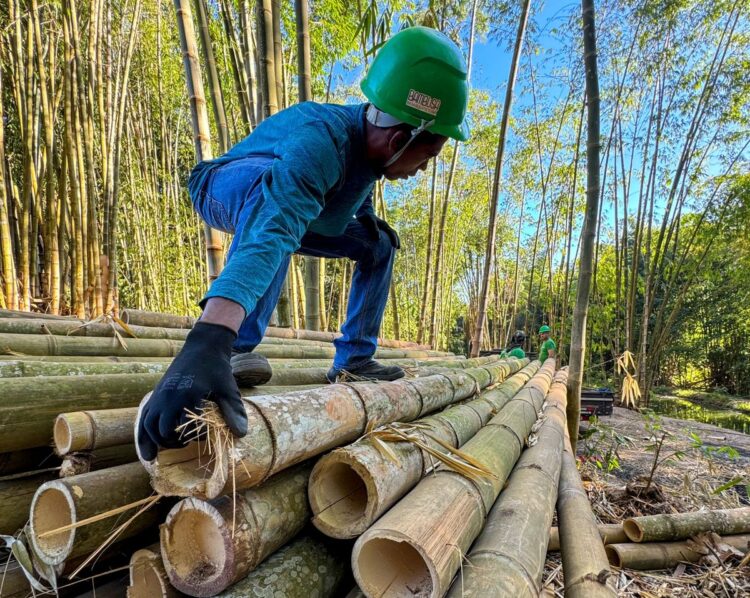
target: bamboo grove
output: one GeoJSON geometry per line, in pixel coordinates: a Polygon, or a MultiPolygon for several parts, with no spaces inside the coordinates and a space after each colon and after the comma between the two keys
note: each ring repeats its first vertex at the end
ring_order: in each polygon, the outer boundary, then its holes
{"type": "MultiPolygon", "coordinates": [[[[300,100],[343,102],[362,101],[357,84],[377,48],[392,32],[417,23],[439,28],[459,43],[471,63],[471,140],[462,146],[451,142],[420,178],[376,187],[375,207],[396,226],[402,238],[382,334],[464,352],[479,328],[484,347],[503,346],[517,327],[531,335],[540,324],[550,324],[566,358],[578,284],[579,240],[586,200],[586,101],[578,5],[552,11],[537,2],[405,0],[52,0],[9,0],[0,7],[0,247],[2,282],[0,306],[97,317],[123,306],[193,314],[210,277],[216,275],[229,238],[206,237],[184,189],[199,144],[202,157],[217,156],[252,131],[263,118],[300,100]],[[205,110],[205,131],[195,131],[192,110],[205,110]],[[191,91],[186,93],[185,56],[194,61],[191,91]]],[[[612,376],[616,354],[633,351],[642,389],[667,379],[721,384],[733,390],[750,389],[749,355],[738,329],[750,312],[750,279],[748,150],[750,8],[740,0],[705,3],[690,1],[603,0],[597,3],[597,37],[601,109],[599,210],[586,350],[587,377],[612,376]],[[716,355],[734,354],[731,365],[716,355]]],[[[352,265],[343,260],[317,260],[294,257],[278,312],[280,324],[334,331],[344,319],[352,265]]]]}

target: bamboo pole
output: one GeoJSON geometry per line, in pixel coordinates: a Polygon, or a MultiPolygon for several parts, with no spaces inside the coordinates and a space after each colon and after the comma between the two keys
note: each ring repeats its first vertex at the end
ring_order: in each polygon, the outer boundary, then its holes
{"type": "Polygon", "coordinates": [[[0,333],[0,354],[52,356],[68,355],[73,356],[89,356],[104,355],[150,357],[172,357],[177,354],[183,343],[179,341],[166,339],[126,339],[124,343],[115,338],[101,337],[86,337],[26,334],[18,334],[0,333]]]}
{"type": "Polygon", "coordinates": [[[32,471],[53,468],[60,466],[60,459],[49,446],[44,446],[31,449],[6,452],[0,454],[0,476],[4,476],[0,480],[3,481],[4,477],[11,476],[17,474],[25,474],[32,471]]]}
{"type": "MultiPolygon", "coordinates": [[[[628,538],[623,529],[622,524],[598,524],[598,531],[604,545],[624,543],[628,542],[628,538]]],[[[550,530],[547,552],[560,551],[559,527],[552,527],[550,530]]]]}
{"type": "Polygon", "coordinates": [[[617,594],[608,583],[611,572],[593,513],[586,493],[581,482],[568,434],[566,434],[564,446],[556,507],[559,527],[560,545],[565,583],[565,598],[613,598],[617,594]]]}
{"type": "Polygon", "coordinates": [[[690,538],[700,533],[710,531],[722,536],[750,533],[750,506],[733,509],[652,515],[627,519],[623,523],[623,529],[630,541],[639,543],[644,542],[668,542],[690,538]]]}
{"type": "MultiPolygon", "coordinates": [[[[0,482],[0,503],[2,507],[0,511],[0,534],[12,535],[24,526],[28,519],[30,506],[35,493],[41,484],[57,477],[57,471],[51,470],[33,474],[6,480],[0,482]]],[[[3,572],[0,567],[0,578],[3,572]]]]}
{"type": "Polygon", "coordinates": [[[24,364],[33,362],[44,363],[85,364],[116,363],[171,363],[172,357],[123,356],[107,355],[31,355],[21,354],[12,356],[6,355],[0,356],[5,364],[9,360],[25,363],[24,364]]]}
{"type": "Polygon", "coordinates": [[[128,325],[129,332],[117,323],[110,324],[94,322],[82,323],[78,321],[34,319],[4,319],[0,318],[0,333],[23,334],[40,334],[69,335],[91,337],[114,337],[116,332],[126,338],[130,336],[129,331],[137,338],[184,340],[190,331],[186,329],[128,325]]]}
{"type": "MultiPolygon", "coordinates": [[[[314,467],[308,490],[313,516],[313,523],[322,533],[335,538],[354,538],[360,535],[405,494],[438,462],[415,444],[407,441],[388,443],[392,456],[385,454],[378,441],[366,436],[351,445],[334,450],[321,458],[314,467]]],[[[429,437],[435,437],[453,447],[461,446],[510,400],[538,370],[541,364],[536,360],[503,382],[500,386],[484,392],[476,399],[419,420],[419,433],[429,445],[442,452],[446,451],[429,437]]]]}
{"type": "Polygon", "coordinates": [[[301,465],[278,474],[256,488],[208,501],[192,498],[183,499],[170,512],[161,528],[161,543],[165,569],[172,584],[179,590],[191,596],[213,596],[244,578],[271,554],[299,533],[309,518],[309,508],[304,494],[312,465],[301,465]]]}
{"type": "Polygon", "coordinates": [[[275,553],[243,580],[218,595],[222,598],[246,598],[250,596],[282,596],[286,598],[308,598],[312,597],[329,598],[336,596],[345,576],[344,560],[323,543],[310,537],[302,536],[275,553]]]}
{"type": "Polygon", "coordinates": [[[121,311],[121,319],[128,324],[150,327],[181,328],[192,328],[198,318],[192,317],[126,308],[121,311]]]}
{"type": "Polygon", "coordinates": [[[553,518],[556,500],[564,434],[567,370],[562,370],[557,373],[547,396],[542,425],[536,434],[536,442],[522,454],[505,488],[488,514],[483,530],[474,543],[459,574],[448,593],[449,597],[502,597],[506,596],[535,598],[539,595],[547,551],[548,531],[553,518]]]}
{"type": "Polygon", "coordinates": [[[129,444],[117,445],[99,449],[95,451],[68,452],[63,458],[59,473],[61,478],[73,476],[136,462],[138,459],[133,442],[129,444]]]}
{"type": "MultiPolygon", "coordinates": [[[[30,508],[29,538],[39,559],[49,565],[58,565],[69,559],[87,555],[97,548],[122,522],[120,518],[107,517],[82,526],[48,535],[44,534],[82,521],[148,498],[153,494],[147,473],[138,462],[44,483],[38,488],[30,508]]],[[[134,536],[157,523],[157,512],[152,508],[137,516],[118,537],[118,541],[134,536]]],[[[129,517],[135,514],[137,509],[133,508],[127,511],[124,516],[129,517]]]]}
{"type": "Polygon", "coordinates": [[[435,474],[423,478],[415,488],[383,516],[356,541],[352,555],[352,568],[358,584],[366,594],[380,596],[387,592],[396,595],[406,595],[408,591],[423,596],[441,596],[445,594],[471,544],[481,531],[487,512],[496,499],[521,452],[550,386],[555,368],[555,359],[548,359],[538,372],[506,406],[462,448],[462,452],[480,462],[492,474],[492,478],[470,479],[449,469],[439,468],[435,474]]]}
{"type": "MultiPolygon", "coordinates": [[[[671,542],[633,543],[611,544],[605,547],[606,553],[610,563],[613,567],[640,570],[670,569],[682,562],[698,562],[702,558],[712,554],[711,550],[697,541],[677,541],[671,542]]],[[[722,536],[719,541],[732,547],[746,554],[750,551],[750,534],[722,536]]]]}
{"type": "Polygon", "coordinates": [[[73,376],[77,377],[91,375],[136,374],[163,374],[168,367],[170,362],[165,360],[145,362],[109,363],[87,362],[72,363],[60,362],[30,361],[25,356],[23,359],[5,360],[0,361],[0,378],[9,378],[47,376],[73,376]]]}
{"type": "Polygon", "coordinates": [[[135,551],[130,560],[129,584],[127,590],[127,598],[177,598],[183,595],[169,584],[162,560],[159,542],[145,548],[135,551]]]}
{"type": "Polygon", "coordinates": [[[83,320],[79,319],[74,316],[67,316],[44,313],[32,312],[22,310],[6,309],[0,309],[0,318],[27,319],[32,318],[42,320],[51,320],[72,321],[82,323],[85,321],[83,320]]]}
{"type": "Polygon", "coordinates": [[[246,437],[233,439],[232,448],[218,441],[210,448],[214,456],[210,466],[206,466],[196,443],[181,449],[161,450],[154,462],[142,461],[151,474],[154,487],[161,494],[210,498],[221,495],[230,481],[237,490],[257,485],[275,473],[330,449],[355,440],[368,429],[395,421],[409,421],[471,396],[477,391],[518,370],[523,363],[518,360],[509,360],[493,365],[415,379],[402,379],[395,382],[336,384],[321,388],[278,395],[269,394],[245,401],[249,424],[246,437]]]}

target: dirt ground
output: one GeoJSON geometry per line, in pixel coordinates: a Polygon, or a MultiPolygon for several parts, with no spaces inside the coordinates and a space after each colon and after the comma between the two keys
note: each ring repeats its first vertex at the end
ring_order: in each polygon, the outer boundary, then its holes
{"type": "MultiPolygon", "coordinates": [[[[750,435],[707,424],[661,416],[656,423],[662,430],[652,432],[661,436],[664,430],[669,433],[664,442],[660,459],[678,450],[685,454],[678,459],[670,459],[657,467],[649,495],[636,495],[633,482],[648,476],[654,461],[654,453],[646,449],[652,433],[647,428],[647,419],[639,413],[616,407],[612,416],[601,418],[596,437],[601,441],[596,446],[593,441],[579,442],[578,451],[581,475],[596,517],[603,523],[619,523],[631,516],[692,511],[702,509],[732,508],[750,505],[746,484],[750,484],[750,435]],[[608,473],[596,465],[597,455],[601,461],[611,443],[607,441],[613,431],[627,440],[617,451],[619,466],[608,473]],[[716,491],[724,484],[737,478],[744,481],[726,490],[716,491]],[[700,442],[690,437],[691,432],[700,437],[700,442]]],[[[750,566],[738,567],[739,558],[732,558],[719,565],[681,564],[673,570],[651,571],[614,570],[618,595],[649,598],[654,597],[726,597],[737,598],[750,596],[750,566]]],[[[544,575],[544,596],[563,596],[563,581],[559,555],[549,552],[544,575]]],[[[582,423],[582,434],[590,427],[582,423]]]]}

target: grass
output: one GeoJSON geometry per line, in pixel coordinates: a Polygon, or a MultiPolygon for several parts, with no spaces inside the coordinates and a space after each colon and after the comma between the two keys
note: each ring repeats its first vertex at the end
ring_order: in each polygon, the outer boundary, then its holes
{"type": "Polygon", "coordinates": [[[653,391],[649,407],[659,414],[711,424],[746,433],[750,433],[750,402],[744,397],[737,397],[721,392],[712,392],[658,387],[653,391]]]}

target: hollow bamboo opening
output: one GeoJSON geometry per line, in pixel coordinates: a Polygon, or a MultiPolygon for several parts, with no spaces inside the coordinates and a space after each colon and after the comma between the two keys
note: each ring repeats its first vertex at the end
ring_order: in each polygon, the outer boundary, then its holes
{"type": "Polygon", "coordinates": [[[71,451],[72,437],[72,432],[68,423],[63,416],[58,416],[55,421],[53,429],[53,440],[58,454],[64,455],[71,451]]]}
{"type": "Polygon", "coordinates": [[[326,475],[322,476],[311,481],[309,488],[310,500],[315,505],[317,513],[316,518],[319,522],[329,528],[338,529],[346,528],[355,525],[363,519],[368,510],[368,504],[371,499],[366,482],[360,474],[349,464],[342,462],[333,462],[326,470],[326,475]]]}
{"type": "Polygon", "coordinates": [[[417,550],[408,543],[384,538],[375,538],[364,543],[357,558],[358,581],[368,595],[382,596],[386,595],[399,596],[409,596],[413,595],[424,596],[432,595],[434,586],[428,565],[417,550]]]}
{"type": "Polygon", "coordinates": [[[155,569],[153,564],[147,558],[133,565],[131,579],[131,583],[128,589],[128,598],[152,598],[159,593],[155,591],[158,587],[162,596],[166,595],[163,579],[155,569]]]}
{"type": "Polygon", "coordinates": [[[63,561],[70,552],[75,534],[75,530],[62,531],[48,536],[39,537],[46,533],[75,523],[75,507],[70,497],[64,490],[54,487],[50,487],[39,491],[34,500],[31,511],[31,523],[35,544],[45,562],[57,564],[63,561]]]}
{"type": "Polygon", "coordinates": [[[620,568],[622,567],[622,560],[618,550],[617,551],[616,545],[606,545],[605,548],[605,552],[608,560],[611,565],[620,568]]]}
{"type": "Polygon", "coordinates": [[[203,493],[207,487],[224,487],[228,465],[225,461],[227,457],[224,447],[211,446],[206,442],[193,442],[182,448],[162,450],[158,453],[156,460],[157,466],[161,473],[160,477],[169,487],[160,490],[178,490],[178,494],[188,496],[193,494],[195,489],[199,495],[203,493]]]}
{"type": "Polygon", "coordinates": [[[169,524],[169,537],[167,549],[170,565],[177,577],[192,584],[208,584],[221,574],[225,568],[227,557],[222,528],[223,520],[216,514],[193,508],[180,510],[178,515],[169,524]]]}
{"type": "Polygon", "coordinates": [[[623,529],[626,534],[631,541],[636,542],[642,542],[644,535],[644,533],[639,524],[635,521],[631,519],[623,521],[623,529]]]}

